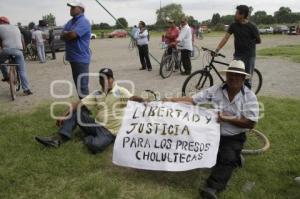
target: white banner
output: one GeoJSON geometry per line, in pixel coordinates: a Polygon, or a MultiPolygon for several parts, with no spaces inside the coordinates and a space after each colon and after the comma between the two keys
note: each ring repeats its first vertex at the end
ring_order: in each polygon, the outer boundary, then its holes
{"type": "Polygon", "coordinates": [[[220,133],[220,126],[216,121],[217,114],[214,111],[194,106],[182,104],[166,102],[152,102],[146,105],[140,103],[129,101],[126,109],[121,127],[115,141],[113,155],[113,163],[122,166],[148,170],[177,171],[184,171],[199,168],[210,168],[215,165],[219,145],[220,133]]]}

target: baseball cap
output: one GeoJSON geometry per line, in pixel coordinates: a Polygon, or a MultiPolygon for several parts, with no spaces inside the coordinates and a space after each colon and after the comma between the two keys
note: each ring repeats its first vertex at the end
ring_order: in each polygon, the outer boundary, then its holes
{"type": "Polygon", "coordinates": [[[67,6],[74,7],[80,7],[84,9],[85,11],[85,6],[81,1],[77,0],[74,0],[72,1],[68,3],[67,2],[67,6]]]}
{"type": "Polygon", "coordinates": [[[114,78],[113,73],[113,71],[109,68],[102,68],[99,72],[100,77],[102,76],[100,75],[105,75],[106,77],[110,77],[114,78]]]}
{"type": "Polygon", "coordinates": [[[0,22],[8,24],[10,23],[8,18],[4,16],[1,16],[0,18],[0,22]]]}

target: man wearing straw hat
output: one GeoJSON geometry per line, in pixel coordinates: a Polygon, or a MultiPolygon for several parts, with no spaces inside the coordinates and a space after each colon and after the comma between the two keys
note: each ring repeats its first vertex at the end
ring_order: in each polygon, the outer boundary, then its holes
{"type": "Polygon", "coordinates": [[[217,199],[217,194],[225,189],[228,182],[231,177],[233,172],[236,167],[241,166],[241,153],[244,143],[246,140],[246,132],[253,128],[258,121],[259,113],[259,108],[257,99],[255,95],[248,87],[244,85],[245,79],[250,78],[249,74],[245,72],[245,64],[241,61],[233,60],[227,69],[220,72],[226,74],[226,81],[224,84],[211,87],[196,94],[191,97],[170,98],[163,101],[182,102],[197,105],[212,103],[218,111],[218,121],[220,124],[220,134],[221,132],[220,142],[216,165],[212,168],[212,172],[206,182],[206,186],[200,192],[202,198],[213,199],[217,199]]]}

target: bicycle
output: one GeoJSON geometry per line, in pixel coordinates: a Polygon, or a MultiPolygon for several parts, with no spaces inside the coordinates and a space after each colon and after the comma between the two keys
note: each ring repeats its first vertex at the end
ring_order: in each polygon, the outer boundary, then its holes
{"type": "Polygon", "coordinates": [[[28,44],[26,47],[25,51],[24,52],[24,59],[30,61],[36,61],[38,58],[37,54],[37,50],[35,46],[32,44],[28,44]]]}
{"type": "Polygon", "coordinates": [[[173,72],[179,69],[180,69],[181,72],[184,72],[184,69],[182,65],[181,56],[181,51],[176,48],[172,48],[172,52],[170,55],[168,52],[168,48],[167,46],[162,57],[162,59],[160,65],[160,74],[163,79],[170,77],[173,72]]]}
{"type": "Polygon", "coordinates": [[[6,67],[9,66],[9,71],[8,76],[9,80],[8,81],[10,88],[10,92],[12,100],[13,102],[16,98],[16,92],[20,90],[20,84],[21,86],[19,74],[18,73],[16,69],[16,68],[18,65],[19,64],[15,64],[15,58],[14,56],[10,56],[8,62],[8,63],[1,64],[2,67],[6,67]]]}
{"type": "MultiPolygon", "coordinates": [[[[213,70],[224,84],[225,81],[223,77],[222,77],[215,67],[214,64],[215,63],[227,66],[230,64],[219,61],[216,61],[215,58],[217,57],[221,57],[225,58],[225,55],[221,54],[209,49],[202,47],[202,50],[208,52],[211,56],[210,60],[208,60],[209,64],[204,67],[203,69],[193,72],[184,82],[182,88],[182,95],[184,96],[188,94],[191,95],[205,88],[211,87],[213,84],[213,78],[211,74],[212,69],[213,70]]],[[[260,90],[262,86],[262,82],[263,82],[262,76],[259,70],[255,68],[253,72],[253,74],[251,78],[252,86],[251,88],[257,95],[260,90]]]]}
{"type": "MultiPolygon", "coordinates": [[[[69,63],[66,59],[66,53],[64,53],[63,57],[63,61],[64,65],[68,65],[69,63]]],[[[89,47],[90,56],[92,56],[92,51],[89,47]]]]}
{"type": "Polygon", "coordinates": [[[136,49],[137,45],[136,40],[133,38],[131,38],[128,46],[128,49],[132,51],[132,49],[133,51],[135,47],[136,49]]]}

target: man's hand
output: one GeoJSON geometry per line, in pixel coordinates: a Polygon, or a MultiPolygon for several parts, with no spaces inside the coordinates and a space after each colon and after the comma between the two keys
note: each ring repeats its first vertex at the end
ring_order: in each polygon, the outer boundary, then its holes
{"type": "Polygon", "coordinates": [[[218,117],[217,121],[218,123],[223,122],[228,122],[229,120],[234,118],[235,117],[231,114],[227,112],[218,112],[218,117]]]}
{"type": "Polygon", "coordinates": [[[67,113],[63,114],[62,119],[58,119],[56,122],[56,126],[59,127],[61,127],[68,116],[70,114],[69,111],[67,113]]]}

